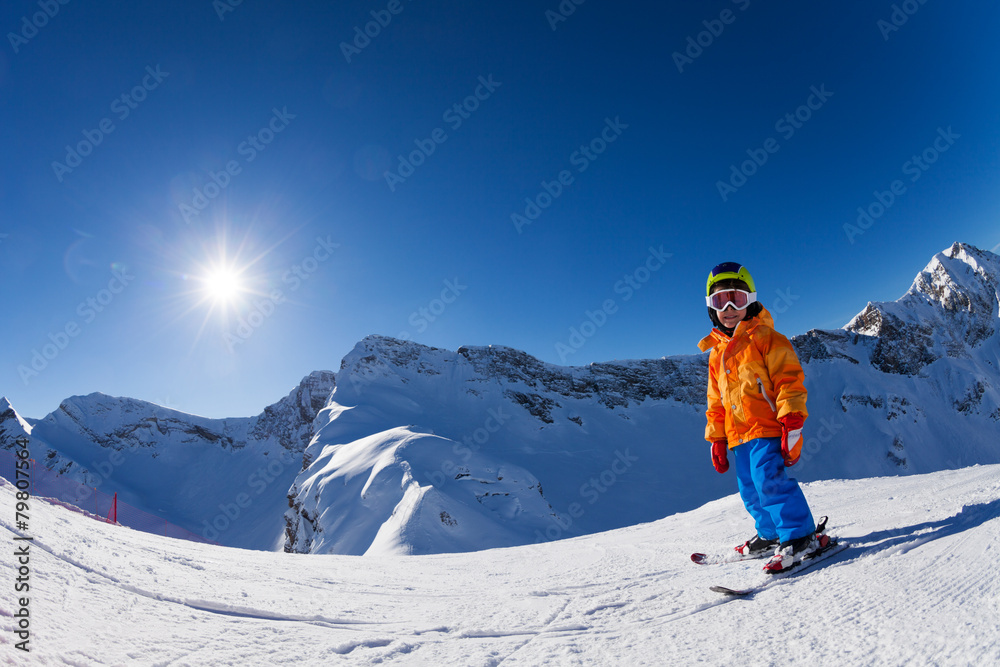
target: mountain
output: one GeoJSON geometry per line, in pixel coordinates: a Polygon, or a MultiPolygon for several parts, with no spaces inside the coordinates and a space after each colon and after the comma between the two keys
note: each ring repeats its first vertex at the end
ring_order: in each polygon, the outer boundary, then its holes
{"type": "Polygon", "coordinates": [[[809,332],[806,337],[795,339],[806,359],[838,357],[867,363],[886,374],[914,376],[936,361],[944,358],[969,359],[979,362],[991,360],[987,348],[985,358],[981,353],[989,340],[995,339],[1000,323],[997,316],[997,297],[1000,278],[1000,256],[958,242],[949,249],[935,256],[901,299],[891,303],[871,303],[841,330],[834,332],[809,332]]]}
{"type": "MultiPolygon", "coordinates": [[[[235,549],[170,539],[100,522],[36,499],[31,505],[29,542],[9,542],[9,556],[0,559],[0,578],[12,588],[19,577],[30,576],[30,591],[8,596],[0,627],[11,664],[71,665],[263,665],[267,664],[430,665],[548,665],[607,666],[711,664],[992,665],[1000,664],[1000,637],[996,624],[1000,584],[995,555],[1000,549],[1000,465],[912,476],[815,482],[804,486],[806,495],[830,514],[829,530],[849,545],[846,550],[798,575],[776,581],[750,599],[733,601],[708,590],[713,585],[744,587],[763,581],[760,560],[721,566],[697,566],[688,559],[693,551],[723,551],[746,538],[748,522],[740,499],[732,493],[697,509],[644,524],[570,540],[485,551],[412,557],[313,556],[235,549]],[[15,645],[26,638],[32,655],[17,662],[15,645]],[[31,550],[28,566],[13,556],[15,543],[31,550]]],[[[16,536],[13,486],[0,482],[0,533],[16,536]]]]}
{"type": "Polygon", "coordinates": [[[959,242],[933,258],[901,299],[890,303],[871,303],[840,331],[813,331],[792,339],[806,370],[810,409],[812,425],[821,427],[808,433],[803,460],[796,472],[804,479],[869,477],[877,475],[932,471],[998,461],[1000,427],[1000,289],[1000,256],[959,242]]]}
{"type": "Polygon", "coordinates": [[[468,347],[447,351],[374,335],[362,341],[343,361],[331,402],[317,417],[318,433],[305,452],[304,465],[289,494],[287,551],[319,553],[349,553],[465,551],[574,536],[655,519],[682,508],[688,509],[730,490],[726,480],[709,477],[689,486],[690,473],[707,460],[705,448],[697,446],[704,427],[700,422],[705,360],[698,356],[565,368],[544,363],[522,352],[504,347],[468,347]]]}
{"type": "Polygon", "coordinates": [[[30,436],[31,430],[31,426],[15,410],[8,399],[5,397],[0,397],[0,448],[5,449],[13,449],[16,439],[30,436]]]}
{"type": "MultiPolygon", "coordinates": [[[[31,451],[48,468],[88,486],[116,491],[124,502],[161,517],[214,541],[229,545],[262,549],[280,548],[282,530],[281,511],[289,485],[300,468],[303,450],[313,435],[312,421],[328,399],[335,383],[332,372],[320,371],[308,375],[288,396],[251,418],[211,419],[187,414],[143,401],[97,393],[65,399],[57,410],[31,425],[31,451]]],[[[11,408],[0,413],[0,447],[10,448],[14,440],[5,433],[16,433],[16,424],[27,423],[11,408]]]]}
{"type": "MultiPolygon", "coordinates": [[[[317,431],[289,493],[285,550],[302,553],[375,554],[452,552],[539,542],[619,528],[693,508],[732,491],[736,480],[712,471],[703,434],[707,356],[699,355],[560,368],[506,347],[464,347],[454,352],[372,335],[344,358],[330,402],[316,418],[317,431]]],[[[809,403],[803,457],[792,473],[803,481],[919,473],[1000,461],[1000,342],[997,310],[1000,257],[970,246],[959,244],[936,256],[897,302],[871,304],[841,330],[816,330],[791,338],[805,367],[809,403]]]]}

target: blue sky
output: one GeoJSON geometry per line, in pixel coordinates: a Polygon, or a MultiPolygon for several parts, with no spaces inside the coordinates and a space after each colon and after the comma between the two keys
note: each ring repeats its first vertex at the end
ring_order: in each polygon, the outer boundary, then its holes
{"type": "Polygon", "coordinates": [[[394,1],[98,3],[15,0],[0,9],[4,43],[0,49],[0,268],[5,294],[0,389],[26,417],[43,417],[68,396],[96,391],[139,398],[211,417],[256,415],[314,369],[338,369],[341,358],[368,333],[400,336],[438,347],[503,344],[564,365],[691,353],[710,325],[702,298],[706,274],[718,261],[742,261],[754,274],[761,299],[786,335],[843,326],[870,301],[897,299],[933,255],[959,240],[992,250],[1000,244],[1000,97],[998,93],[1000,5],[976,2],[765,3],[755,0],[679,3],[394,1]],[[205,277],[221,265],[237,273],[238,294],[227,300],[208,296],[205,277]]]}

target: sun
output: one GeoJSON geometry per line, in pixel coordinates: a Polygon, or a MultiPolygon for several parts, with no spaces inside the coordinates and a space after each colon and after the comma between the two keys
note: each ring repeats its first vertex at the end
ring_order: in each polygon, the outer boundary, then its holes
{"type": "Polygon", "coordinates": [[[209,271],[202,279],[204,294],[214,301],[220,303],[229,303],[234,301],[244,290],[239,274],[231,268],[217,268],[209,271]]]}

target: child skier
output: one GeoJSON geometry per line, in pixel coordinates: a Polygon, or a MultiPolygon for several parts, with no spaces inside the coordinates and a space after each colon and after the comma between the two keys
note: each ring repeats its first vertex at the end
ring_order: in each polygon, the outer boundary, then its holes
{"type": "Polygon", "coordinates": [[[830,539],[816,525],[804,495],[796,481],[786,475],[784,468],[798,462],[802,443],[801,431],[807,414],[803,370],[788,339],[774,330],[772,317],[757,300],[754,282],[748,270],[738,263],[728,262],[717,265],[710,273],[706,288],[707,311],[716,328],[698,344],[702,352],[710,349],[706,438],[711,444],[712,463],[720,474],[729,469],[728,450],[733,450],[740,496],[756,524],[757,535],[735,549],[744,557],[762,557],[774,553],[763,568],[771,574],[788,569],[825,548],[830,539]]]}

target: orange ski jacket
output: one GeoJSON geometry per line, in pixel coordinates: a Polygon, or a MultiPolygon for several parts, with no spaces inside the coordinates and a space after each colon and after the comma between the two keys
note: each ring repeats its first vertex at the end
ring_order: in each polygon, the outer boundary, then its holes
{"type": "Polygon", "coordinates": [[[795,412],[807,417],[804,373],[793,347],[787,338],[774,330],[772,317],[765,308],[757,317],[738,323],[731,338],[716,328],[697,344],[702,351],[710,350],[709,363],[707,422],[705,437],[709,442],[726,440],[730,449],[758,437],[781,437],[782,429],[778,419],[795,412]]]}

